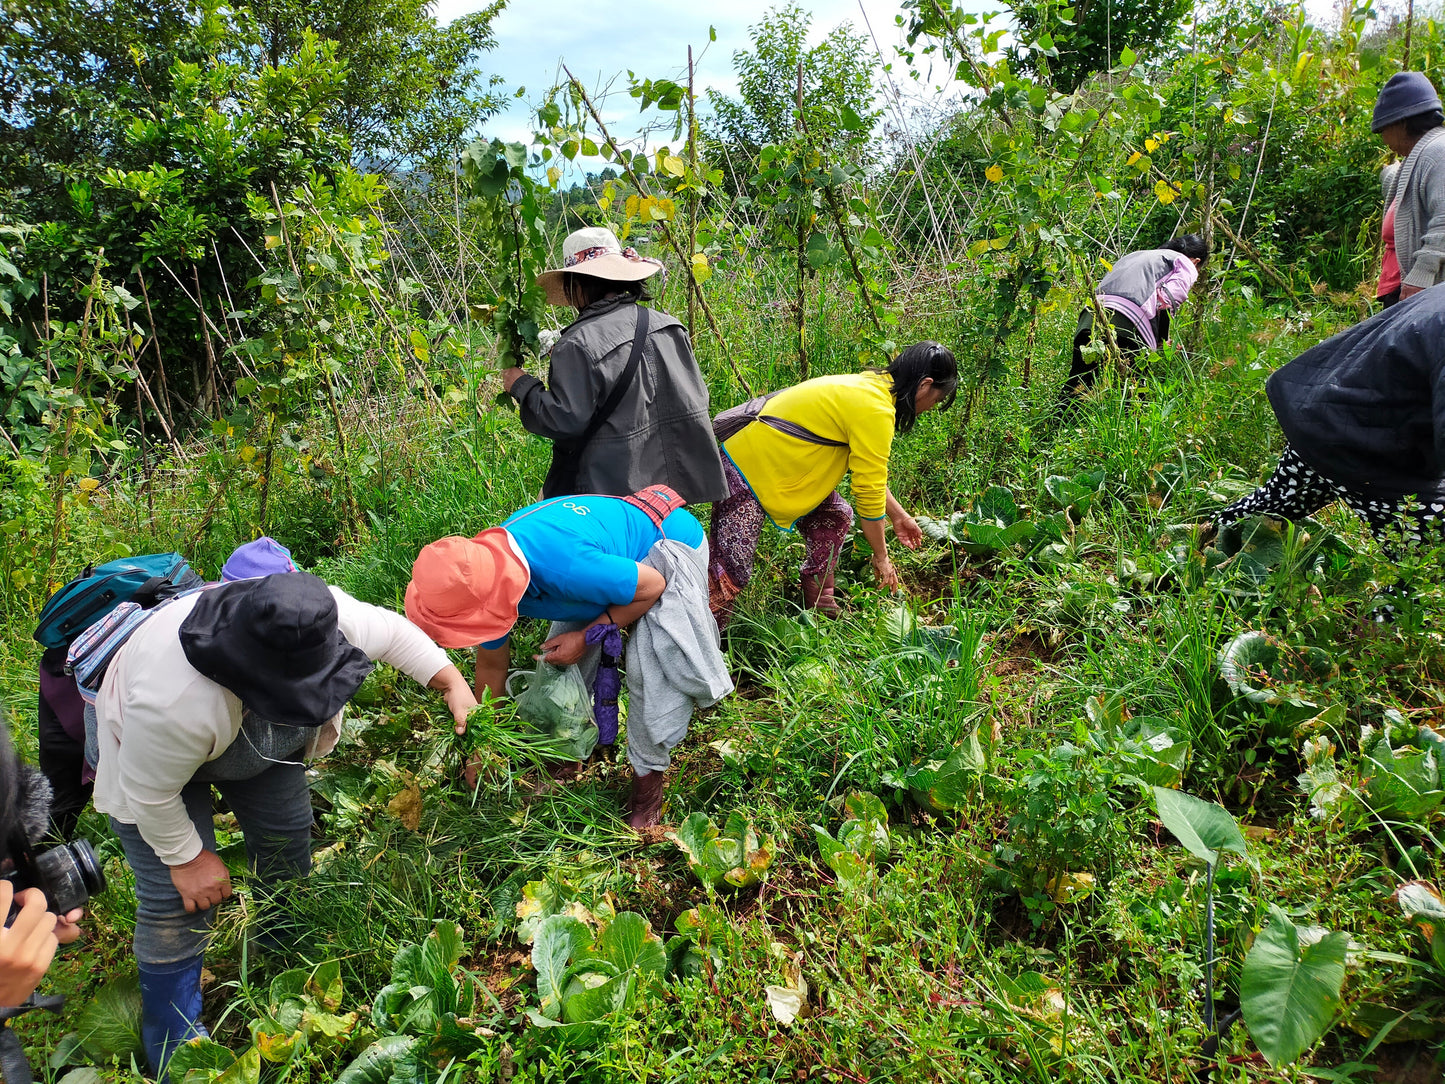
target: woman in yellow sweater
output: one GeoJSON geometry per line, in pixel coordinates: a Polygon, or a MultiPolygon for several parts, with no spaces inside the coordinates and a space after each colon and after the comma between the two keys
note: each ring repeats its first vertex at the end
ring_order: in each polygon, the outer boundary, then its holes
{"type": "Polygon", "coordinates": [[[834,570],[854,513],[835,490],[845,475],[852,472],[852,493],[878,582],[885,587],[896,587],[899,579],[887,555],[883,522],[886,515],[903,545],[915,549],[922,541],[919,527],[888,490],[888,461],[894,432],[910,432],[919,414],[952,404],[957,388],[957,367],[951,351],[936,342],[921,342],[903,351],[885,370],[815,378],[732,410],[734,420],[744,410],[748,419],[721,446],[730,496],[714,505],[710,538],[709,588],[711,609],[721,629],[729,623],[736,597],[749,582],[763,523],[770,518],[778,528],[800,530],[808,550],[801,570],[804,606],[835,615],[834,570]]]}

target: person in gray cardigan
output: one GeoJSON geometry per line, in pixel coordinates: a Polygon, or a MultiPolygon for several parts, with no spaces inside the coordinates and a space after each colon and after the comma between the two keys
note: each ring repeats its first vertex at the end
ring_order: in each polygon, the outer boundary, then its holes
{"type": "Polygon", "coordinates": [[[1382,225],[1385,249],[1377,298],[1387,307],[1445,279],[1445,131],[1441,100],[1428,78],[1420,72],[1401,72],[1391,77],[1379,93],[1371,128],[1402,161],[1396,170],[1381,173],[1386,217],[1382,225]]]}
{"type": "Polygon", "coordinates": [[[643,281],[662,270],[662,263],[622,248],[610,229],[590,228],[573,232],[564,240],[564,266],[537,276],[551,304],[573,306],[579,314],[552,348],[547,386],[517,366],[503,370],[503,385],[517,402],[523,426],[530,432],[554,442],[552,462],[542,490],[543,498],[584,493],[625,496],[651,484],[667,484],[693,506],[726,498],[728,489],[711,423],[708,389],[694,356],[686,329],[674,318],[644,305],[643,281]]]}

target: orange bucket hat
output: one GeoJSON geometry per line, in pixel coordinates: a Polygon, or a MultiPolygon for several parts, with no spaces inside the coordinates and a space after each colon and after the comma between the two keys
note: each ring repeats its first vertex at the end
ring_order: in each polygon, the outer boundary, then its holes
{"type": "Polygon", "coordinates": [[[412,578],[405,592],[405,615],[443,648],[465,648],[506,636],[518,620],[518,604],[531,579],[525,562],[514,552],[504,528],[491,528],[470,539],[457,536],[445,537],[422,548],[414,564],[412,578]]]}

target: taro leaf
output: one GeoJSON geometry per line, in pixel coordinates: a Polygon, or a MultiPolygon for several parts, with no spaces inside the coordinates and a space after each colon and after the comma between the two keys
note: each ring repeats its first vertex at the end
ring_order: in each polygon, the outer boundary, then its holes
{"type": "MultiPolygon", "coordinates": [[[[583,1023],[598,1020],[627,1006],[633,989],[635,974],[631,971],[609,977],[602,977],[602,981],[594,984],[584,981],[570,984],[564,1002],[563,1017],[564,1023],[583,1023]]],[[[660,942],[657,949],[662,953],[660,942]]]]}
{"type": "Polygon", "coordinates": [[[114,1057],[126,1063],[131,1055],[144,1053],[141,1035],[141,999],[138,976],[128,975],[109,980],[80,1014],[76,1027],[81,1043],[89,1056],[97,1062],[107,1062],[114,1057]]]}
{"type": "Polygon", "coordinates": [[[1257,936],[1244,962],[1240,983],[1240,1002],[1246,1024],[1258,1048],[1274,1068],[1295,1060],[1323,1034],[1339,1010],[1349,936],[1345,931],[1331,933],[1312,944],[1301,946],[1299,930],[1278,905],[1269,906],[1270,922],[1257,936]]]}
{"type": "Polygon", "coordinates": [[[1433,1040],[1445,1035],[1445,1019],[1430,1016],[1428,1012],[1421,1009],[1407,1010],[1373,1002],[1361,1002],[1352,1006],[1346,1023],[1353,1030],[1368,1037],[1381,1036],[1384,1043],[1416,1042],[1433,1040]]]}
{"type": "Polygon", "coordinates": [[[169,1079],[174,1084],[208,1084],[234,1064],[238,1059],[232,1051],[208,1038],[199,1036],[186,1041],[176,1048],[168,1064],[169,1079]]]}
{"type": "Polygon", "coordinates": [[[634,970],[649,978],[660,978],[665,974],[667,961],[662,940],[652,930],[648,921],[641,915],[631,912],[622,912],[606,924],[597,935],[595,946],[584,954],[586,958],[606,960],[617,968],[619,973],[634,970]]]}
{"type": "Polygon", "coordinates": [[[1212,865],[1217,864],[1221,851],[1228,851],[1248,857],[1247,844],[1235,820],[1223,807],[1176,790],[1155,786],[1153,790],[1160,819],[1190,853],[1212,865]]]}
{"type": "Polygon", "coordinates": [[[399,1068],[398,1063],[404,1060],[421,1040],[415,1035],[389,1035],[375,1041],[358,1055],[336,1079],[334,1084],[388,1084],[399,1068]]]}
{"type": "Polygon", "coordinates": [[[531,957],[532,964],[537,973],[537,989],[543,1015],[560,1020],[569,960],[591,945],[592,939],[591,931],[582,921],[565,915],[554,915],[544,921],[534,942],[531,957]]]}

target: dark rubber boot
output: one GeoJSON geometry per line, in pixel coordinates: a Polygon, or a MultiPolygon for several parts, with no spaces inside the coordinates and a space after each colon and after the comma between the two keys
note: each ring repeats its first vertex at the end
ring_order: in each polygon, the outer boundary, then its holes
{"type": "Polygon", "coordinates": [[[139,979],[142,1004],[142,1040],[150,1067],[157,1080],[162,1080],[171,1055],[184,1042],[194,1037],[209,1035],[200,1019],[202,997],[200,981],[204,957],[197,956],[178,963],[140,966],[139,979]]]}
{"type": "Polygon", "coordinates": [[[627,805],[628,812],[627,823],[635,830],[653,827],[660,823],[660,814],[663,797],[665,772],[655,772],[642,775],[634,774],[631,790],[627,805]]]}
{"type": "Polygon", "coordinates": [[[816,610],[822,615],[832,618],[838,617],[840,612],[834,590],[834,572],[831,568],[824,576],[803,574],[801,579],[804,608],[816,610]]]}

